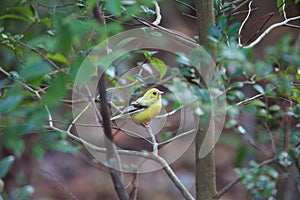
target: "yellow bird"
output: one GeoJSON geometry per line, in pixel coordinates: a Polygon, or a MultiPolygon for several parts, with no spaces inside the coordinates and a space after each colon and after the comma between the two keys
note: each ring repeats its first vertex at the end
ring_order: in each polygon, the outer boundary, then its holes
{"type": "Polygon", "coordinates": [[[150,121],[157,116],[160,112],[162,106],[161,103],[161,96],[164,92],[161,91],[156,88],[153,88],[149,90],[143,96],[139,98],[135,101],[130,104],[132,105],[128,107],[124,112],[119,115],[112,118],[110,119],[114,120],[130,115],[133,120],[134,121],[138,123],[147,128],[149,128],[149,126],[148,122],[150,121]]]}

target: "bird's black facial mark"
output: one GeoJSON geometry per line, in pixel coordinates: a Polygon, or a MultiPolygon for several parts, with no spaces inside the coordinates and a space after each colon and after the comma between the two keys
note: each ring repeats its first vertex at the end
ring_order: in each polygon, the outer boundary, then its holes
{"type": "Polygon", "coordinates": [[[153,92],[153,95],[157,95],[157,92],[153,92]]]}

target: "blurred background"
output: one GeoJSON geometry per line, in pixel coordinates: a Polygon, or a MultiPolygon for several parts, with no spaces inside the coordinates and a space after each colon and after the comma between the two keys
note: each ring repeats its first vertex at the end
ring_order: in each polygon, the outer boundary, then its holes
{"type": "MultiPolygon", "coordinates": [[[[45,103],[49,104],[57,127],[65,129],[72,118],[71,105],[66,99],[70,99],[72,82],[59,74],[64,73],[74,78],[79,67],[92,48],[105,39],[105,35],[111,36],[125,30],[142,26],[132,18],[131,13],[152,21],[155,17],[152,12],[155,8],[151,2],[143,1],[126,1],[126,5],[133,6],[127,9],[115,7],[114,3],[104,2],[104,13],[107,17],[107,26],[98,23],[93,17],[92,8],[97,1],[71,0],[56,1],[52,0],[2,0],[0,10],[0,29],[1,33],[0,58],[0,66],[9,73],[9,79],[5,73],[0,73],[0,97],[1,103],[0,112],[0,158],[3,162],[0,168],[0,173],[3,184],[2,199],[37,199],[41,200],[60,199],[95,199],[108,200],[117,199],[111,179],[107,170],[103,165],[95,160],[86,149],[62,133],[45,130],[44,125],[47,120],[47,113],[43,111],[45,103]],[[42,96],[50,83],[53,89],[40,103],[33,95],[12,83],[11,80],[24,80],[23,76],[33,88],[40,88],[42,96]],[[63,70],[54,70],[49,60],[63,70]],[[12,96],[10,100],[5,100],[8,95],[12,96]],[[123,13],[114,17],[117,12],[123,13]],[[14,87],[13,91],[7,90],[14,87]],[[60,88],[66,89],[61,92],[60,88]]],[[[223,132],[215,147],[216,179],[218,190],[237,178],[236,168],[247,167],[250,160],[262,161],[270,158],[269,145],[262,147],[262,151],[257,150],[257,145],[251,145],[246,135],[236,133],[236,129],[229,126],[223,132]]],[[[125,182],[129,183],[137,176],[138,192],[137,199],[148,200],[165,200],[184,199],[163,170],[135,175],[131,174],[125,174],[125,182]]],[[[184,4],[194,6],[194,2],[190,0],[183,1],[166,0],[159,2],[162,17],[161,26],[194,38],[197,34],[195,11],[184,4]]],[[[255,33],[261,33],[270,25],[283,20],[275,0],[267,0],[261,1],[255,0],[252,5],[253,10],[241,34],[243,44],[248,44],[254,40],[255,33]]],[[[286,36],[290,36],[289,44],[295,44],[299,36],[299,28],[283,26],[273,30],[257,45],[253,49],[251,59],[257,62],[264,60],[266,49],[274,45],[286,36]]],[[[178,160],[170,165],[183,183],[195,196],[195,154],[194,143],[178,160]]],[[[295,170],[281,178],[277,183],[277,199],[300,199],[299,171],[295,170]]],[[[258,119],[251,112],[240,111],[236,120],[238,124],[245,128],[250,135],[265,134],[268,130],[257,125],[258,119]]],[[[224,200],[255,199],[246,189],[244,184],[238,183],[220,198],[224,200]]],[[[120,146],[125,146],[129,149],[147,149],[147,144],[142,141],[119,135],[116,139],[120,146]]],[[[246,3],[237,10],[228,20],[228,26],[237,22],[242,22],[247,14],[248,4],[246,3]]],[[[287,9],[288,16],[299,16],[300,12],[299,4],[294,5],[295,1],[289,1],[291,5],[287,9]]],[[[245,86],[241,90],[247,98],[256,95],[256,91],[251,87],[245,86]]],[[[291,128],[295,133],[295,138],[299,138],[299,121],[292,119],[291,128]]],[[[174,115],[169,120],[176,121],[181,115],[174,115]]],[[[237,76],[232,79],[238,81],[243,80],[242,76],[237,76]]],[[[300,19],[292,24],[300,26],[300,19]]],[[[286,107],[287,105],[280,105],[282,110],[286,107]]],[[[281,126],[274,125],[274,130],[281,126]]],[[[167,111],[173,110],[169,105],[167,111]]],[[[163,59],[162,53],[157,56],[163,59]]],[[[75,127],[71,130],[76,132],[75,127]]]]}

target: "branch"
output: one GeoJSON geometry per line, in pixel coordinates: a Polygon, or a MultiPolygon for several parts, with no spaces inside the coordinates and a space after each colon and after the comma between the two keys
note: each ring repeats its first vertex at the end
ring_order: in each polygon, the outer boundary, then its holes
{"type": "Polygon", "coordinates": [[[162,17],[160,12],[160,8],[157,2],[154,2],[155,8],[156,18],[154,22],[152,22],[152,24],[157,25],[159,25],[161,21],[162,17]]]}
{"type": "Polygon", "coordinates": [[[180,33],[170,30],[158,25],[153,24],[150,22],[144,19],[133,15],[132,17],[137,21],[146,26],[149,27],[157,29],[165,33],[171,37],[187,45],[188,46],[193,47],[195,48],[199,46],[195,41],[188,38],[180,33]]]}
{"type": "Polygon", "coordinates": [[[267,28],[258,38],[248,45],[246,46],[242,46],[245,48],[251,48],[258,44],[262,39],[274,29],[278,27],[286,25],[289,26],[292,24],[288,24],[289,22],[297,20],[300,20],[300,16],[296,16],[294,17],[288,18],[281,22],[276,23],[267,28]]]}
{"type": "Polygon", "coordinates": [[[27,48],[29,49],[33,52],[40,56],[46,61],[54,68],[57,70],[61,71],[60,67],[59,67],[51,60],[44,54],[36,49],[31,47],[25,43],[24,43],[20,41],[15,41],[22,46],[27,48]]]}
{"type": "Polygon", "coordinates": [[[104,81],[105,77],[106,76],[102,75],[98,83],[98,90],[100,97],[99,101],[100,107],[100,111],[102,118],[102,122],[105,136],[105,145],[107,149],[107,159],[109,171],[115,187],[115,191],[116,191],[120,200],[128,200],[129,198],[127,192],[126,192],[122,182],[121,176],[121,172],[118,172],[114,167],[116,166],[109,166],[111,165],[111,161],[116,161],[117,159],[117,154],[113,141],[113,137],[111,128],[110,119],[108,111],[106,98],[105,79],[104,81]]]}
{"type": "Polygon", "coordinates": [[[250,15],[251,13],[251,6],[253,1],[250,1],[248,5],[248,7],[249,9],[246,17],[242,23],[239,29],[238,33],[240,36],[238,39],[238,42],[239,46],[242,46],[241,42],[241,32],[250,15]]]}
{"type": "Polygon", "coordinates": [[[162,165],[164,170],[175,185],[180,191],[182,195],[183,195],[186,200],[194,200],[193,196],[192,196],[179,179],[176,175],[172,169],[166,161],[166,160],[159,156],[156,156],[157,161],[162,165]]]}
{"type": "Polygon", "coordinates": [[[180,139],[180,138],[188,135],[196,131],[196,129],[191,129],[193,130],[190,130],[186,132],[176,135],[176,136],[169,139],[165,141],[158,143],[159,147],[161,145],[167,144],[175,140],[180,139]]]}
{"type": "Polygon", "coordinates": [[[153,146],[153,154],[158,155],[158,144],[156,140],[155,136],[152,131],[151,127],[147,128],[146,129],[146,130],[150,137],[152,142],[151,142],[153,146]]]}

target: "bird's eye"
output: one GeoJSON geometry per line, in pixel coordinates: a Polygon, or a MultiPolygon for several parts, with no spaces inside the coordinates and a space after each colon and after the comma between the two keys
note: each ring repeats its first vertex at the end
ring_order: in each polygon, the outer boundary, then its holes
{"type": "Polygon", "coordinates": [[[153,95],[157,95],[157,92],[153,92],[153,95]]]}

